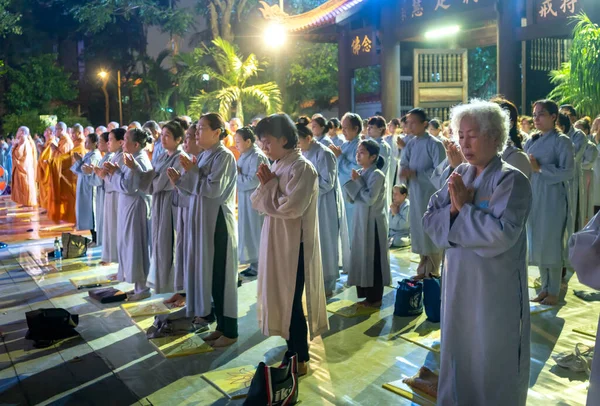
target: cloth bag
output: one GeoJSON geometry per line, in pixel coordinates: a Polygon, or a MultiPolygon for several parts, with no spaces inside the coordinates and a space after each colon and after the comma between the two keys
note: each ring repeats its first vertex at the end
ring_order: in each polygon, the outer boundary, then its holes
{"type": "Polygon", "coordinates": [[[440,278],[434,277],[423,279],[423,299],[424,309],[427,316],[427,320],[434,323],[440,322],[441,310],[441,285],[440,278]]]}
{"type": "Polygon", "coordinates": [[[250,386],[247,397],[243,404],[249,406],[285,406],[297,404],[298,394],[298,379],[297,354],[287,351],[281,364],[279,367],[271,367],[262,362],[258,366],[250,386]]]}
{"type": "Polygon", "coordinates": [[[127,298],[127,294],[124,292],[116,289],[112,287],[104,287],[106,288],[93,289],[88,292],[89,297],[100,302],[104,304],[125,301],[127,298]]]}
{"type": "Polygon", "coordinates": [[[62,233],[62,244],[63,248],[62,251],[64,259],[77,258],[85,256],[87,252],[87,246],[92,241],[85,237],[69,233],[62,233]]]}
{"type": "Polygon", "coordinates": [[[40,348],[49,346],[56,340],[72,337],[78,335],[74,328],[77,327],[79,319],[77,314],[70,314],[67,310],[60,308],[37,309],[26,313],[26,317],[28,328],[25,338],[36,342],[35,346],[40,348]]]}
{"type": "Polygon", "coordinates": [[[401,317],[408,317],[422,314],[423,310],[423,283],[420,281],[414,281],[410,279],[405,279],[398,282],[398,286],[396,293],[394,315],[401,317]]]}

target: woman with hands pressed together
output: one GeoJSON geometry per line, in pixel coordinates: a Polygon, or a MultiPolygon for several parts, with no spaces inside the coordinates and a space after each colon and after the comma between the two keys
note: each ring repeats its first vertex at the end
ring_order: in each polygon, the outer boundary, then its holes
{"type": "Polygon", "coordinates": [[[102,132],[98,137],[98,151],[104,156],[94,165],[83,165],[82,170],[84,174],[91,176],[90,181],[95,188],[96,196],[95,212],[96,240],[96,246],[102,246],[104,240],[103,236],[104,220],[105,188],[104,183],[104,179],[98,176],[99,170],[102,170],[104,163],[110,161],[114,154],[108,150],[108,142],[109,132],[102,132]]]}
{"type": "Polygon", "coordinates": [[[262,140],[264,153],[274,162],[270,170],[266,164],[260,165],[257,174],[260,184],[251,197],[254,209],[265,214],[265,218],[261,236],[258,279],[258,292],[257,309],[260,330],[267,336],[280,336],[287,340],[288,350],[298,355],[299,375],[307,374],[309,357],[307,332],[311,340],[325,332],[329,328],[327,316],[318,227],[317,205],[318,199],[318,175],[312,164],[303,156],[298,148],[298,135],[296,126],[286,114],[274,114],[260,121],[256,128],[256,134],[262,140]],[[308,329],[302,303],[306,291],[306,301],[308,329]]]}
{"type": "Polygon", "coordinates": [[[525,405],[529,378],[529,362],[530,323],[528,302],[526,221],[530,211],[532,195],[529,181],[523,173],[501,160],[500,154],[506,142],[510,126],[509,114],[495,103],[474,100],[467,104],[452,108],[451,116],[454,133],[458,132],[461,149],[467,162],[458,166],[451,175],[446,185],[432,196],[422,221],[424,230],[439,249],[445,249],[444,279],[442,285],[441,360],[437,405],[525,405]]]}
{"type": "Polygon", "coordinates": [[[120,166],[114,163],[105,163],[106,170],[110,176],[109,182],[114,191],[118,193],[117,238],[118,269],[117,280],[133,283],[136,288],[128,293],[128,301],[137,301],[142,300],[150,296],[150,290],[147,286],[147,280],[150,264],[150,242],[149,229],[151,198],[143,189],[143,184],[152,168],[150,160],[144,149],[148,143],[153,141],[151,134],[145,130],[134,128],[126,132],[123,144],[123,164],[120,166]]]}
{"type": "Polygon", "coordinates": [[[237,270],[238,266],[236,225],[234,215],[237,168],[234,155],[222,142],[226,135],[225,122],[219,114],[208,113],[201,116],[197,126],[196,138],[198,146],[205,150],[199,155],[197,164],[186,155],[180,155],[180,161],[183,171],[170,167],[167,172],[171,181],[178,189],[190,194],[189,216],[186,221],[186,260],[187,277],[185,283],[187,317],[195,317],[194,324],[210,323],[216,317],[217,325],[215,331],[202,339],[215,348],[227,347],[235,343],[238,337],[237,312],[237,270]],[[210,302],[214,300],[214,314],[210,302]]]}

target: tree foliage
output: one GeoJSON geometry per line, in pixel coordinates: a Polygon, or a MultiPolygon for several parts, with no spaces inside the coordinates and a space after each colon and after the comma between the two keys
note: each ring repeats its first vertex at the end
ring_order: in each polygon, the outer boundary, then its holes
{"type": "Polygon", "coordinates": [[[570,58],[570,62],[562,65],[561,69],[550,72],[551,83],[556,86],[548,96],[563,103],[573,104],[580,114],[594,116],[600,112],[600,59],[600,27],[591,21],[587,15],[581,14],[573,18],[577,22],[573,31],[573,40],[570,58]]]}
{"type": "MultiPolygon", "coordinates": [[[[243,59],[234,45],[223,39],[218,38],[212,41],[213,46],[204,51],[213,58],[216,69],[211,66],[196,64],[190,66],[188,72],[181,77],[182,86],[187,87],[186,81],[197,81],[197,78],[207,74],[210,80],[214,80],[219,84],[218,89],[210,92],[203,91],[192,98],[189,110],[191,114],[199,115],[208,108],[212,110],[216,110],[225,118],[231,117],[233,113],[244,122],[244,115],[243,104],[249,100],[254,100],[260,103],[267,114],[273,113],[281,108],[281,94],[279,88],[275,82],[255,83],[260,69],[260,62],[254,54],[250,54],[247,58],[243,59]]],[[[197,53],[197,57],[204,57],[203,53],[197,53]]]]}
{"type": "Polygon", "coordinates": [[[9,9],[10,4],[10,0],[0,0],[0,37],[5,38],[10,34],[21,34],[22,30],[19,24],[21,18],[21,14],[14,12],[9,9]]]}
{"type": "Polygon", "coordinates": [[[55,54],[47,54],[31,58],[29,62],[15,67],[9,66],[7,75],[9,87],[5,95],[5,101],[9,111],[20,114],[30,110],[38,110],[43,113],[49,113],[51,109],[51,101],[58,104],[74,100],[78,95],[75,82],[70,79],[70,74],[66,73],[63,68],[57,65],[55,54]]]}
{"type": "Polygon", "coordinates": [[[477,47],[468,51],[468,91],[469,97],[477,98],[488,99],[497,93],[497,48],[495,45],[487,47],[477,47]]]}

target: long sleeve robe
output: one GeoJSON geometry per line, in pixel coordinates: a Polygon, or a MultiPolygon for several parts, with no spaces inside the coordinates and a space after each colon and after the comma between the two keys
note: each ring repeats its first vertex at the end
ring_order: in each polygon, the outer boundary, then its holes
{"type": "Polygon", "coordinates": [[[354,228],[350,267],[348,271],[348,279],[347,283],[349,286],[370,287],[374,286],[374,256],[379,254],[381,261],[382,282],[384,287],[391,283],[391,276],[389,252],[387,243],[388,225],[387,215],[388,207],[386,203],[387,187],[384,173],[373,165],[367,169],[359,171],[360,177],[355,180],[351,180],[344,185],[344,192],[349,200],[354,203],[354,228]],[[375,231],[379,241],[380,253],[375,253],[375,231]]]}
{"type": "MultiPolygon", "coordinates": [[[[177,216],[175,228],[176,236],[175,244],[174,277],[174,287],[176,291],[184,290],[187,285],[187,279],[189,271],[187,267],[188,265],[187,254],[187,241],[190,237],[188,234],[188,223],[190,220],[189,210],[192,195],[176,187],[173,193],[173,203],[177,208],[177,216]]],[[[185,154],[189,157],[184,151],[180,154],[185,154]]]]}
{"type": "Polygon", "coordinates": [[[593,197],[592,204],[595,206],[600,206],[600,144],[595,145],[597,152],[598,156],[595,161],[593,167],[593,194],[592,192],[593,197]]]}
{"type": "Polygon", "coordinates": [[[278,335],[288,340],[300,247],[302,242],[304,252],[305,292],[304,296],[307,312],[307,320],[309,335],[311,340],[325,332],[329,328],[322,270],[317,211],[318,197],[318,175],[312,164],[302,156],[299,150],[295,150],[273,164],[271,169],[276,176],[266,184],[258,187],[251,197],[254,208],[266,215],[261,235],[258,280],[258,291],[257,310],[260,331],[267,336],[278,335]]]}
{"type": "Polygon", "coordinates": [[[303,152],[303,156],[311,162],[318,174],[318,182],[319,188],[317,209],[319,222],[319,237],[320,241],[322,266],[326,292],[335,291],[336,281],[339,277],[339,246],[338,241],[340,236],[342,212],[338,212],[338,203],[343,198],[339,194],[336,158],[329,148],[317,142],[313,142],[308,151],[303,152]]]}
{"type": "Polygon", "coordinates": [[[414,176],[407,181],[411,203],[410,208],[411,249],[414,254],[425,255],[439,253],[440,251],[433,243],[428,235],[424,233],[421,221],[426,210],[430,197],[438,190],[431,180],[434,171],[446,157],[445,150],[443,143],[426,132],[423,136],[415,137],[410,140],[406,145],[403,150],[400,164],[401,168],[407,168],[415,172],[414,176]]]}
{"type": "Polygon", "coordinates": [[[325,135],[315,137],[316,141],[320,143],[326,147],[329,147],[330,145],[334,145],[334,144],[330,137],[326,134],[323,134],[325,135]]]}
{"type": "Polygon", "coordinates": [[[580,214],[578,228],[576,229],[580,229],[594,216],[593,207],[594,183],[593,167],[598,156],[598,151],[595,144],[588,139],[584,147],[584,151],[581,164],[582,169],[582,173],[579,184],[579,212],[580,214]]]}
{"type": "Polygon", "coordinates": [[[571,127],[570,131],[565,135],[569,137],[573,144],[574,161],[573,176],[569,182],[570,188],[569,213],[570,215],[567,227],[569,237],[576,231],[583,227],[580,210],[581,205],[580,198],[583,197],[583,170],[582,165],[587,145],[587,138],[583,132],[572,127],[571,127]]]}
{"type": "Polygon", "coordinates": [[[410,238],[410,229],[409,212],[410,202],[407,198],[400,207],[398,213],[394,215],[390,212],[389,216],[390,220],[389,225],[389,238],[393,239],[393,246],[403,246],[402,238],[410,238]]]}
{"type": "Polygon", "coordinates": [[[216,146],[203,152],[199,157],[197,166],[184,173],[177,183],[177,188],[191,195],[189,214],[187,221],[187,260],[186,309],[188,317],[197,316],[205,316],[211,313],[211,306],[215,232],[218,213],[222,209],[228,232],[223,316],[237,319],[237,270],[238,266],[237,249],[237,233],[234,214],[236,179],[237,174],[235,156],[222,142],[216,146]]]}
{"type": "MultiPolygon", "coordinates": [[[[386,207],[390,208],[389,207],[391,203],[391,197],[394,179],[394,173],[392,173],[394,166],[392,151],[389,144],[385,140],[383,136],[378,138],[371,138],[375,141],[380,145],[380,149],[379,156],[384,159],[384,167],[380,170],[384,173],[386,180],[386,187],[387,193],[385,197],[386,207]]],[[[389,214],[386,210],[386,216],[389,214]]]]}
{"type": "MultiPolygon", "coordinates": [[[[104,229],[104,216],[105,194],[105,183],[103,179],[99,177],[94,173],[92,173],[90,182],[96,189],[96,229],[97,233],[96,238],[96,242],[98,246],[102,246],[104,241],[103,237],[104,229]]],[[[101,167],[113,157],[114,153],[107,152],[99,161],[96,166],[101,167]]]]}
{"type": "Polygon", "coordinates": [[[177,219],[177,208],[173,203],[174,187],[167,174],[167,169],[172,167],[179,171],[183,171],[180,162],[181,149],[177,149],[173,154],[163,153],[156,159],[152,171],[147,173],[147,178],[142,180],[144,191],[152,195],[151,220],[151,246],[150,269],[147,285],[155,290],[157,294],[175,291],[174,255],[176,240],[175,228],[177,219]]]}
{"type": "Polygon", "coordinates": [[[51,183],[50,168],[51,162],[56,155],[50,144],[51,142],[46,145],[39,157],[37,171],[37,180],[39,187],[39,206],[45,209],[48,209],[50,196],[51,183]]]}
{"type": "MultiPolygon", "coordinates": [[[[105,262],[118,263],[118,229],[119,195],[118,190],[110,181],[110,177],[104,178],[104,187],[105,193],[104,197],[103,226],[102,231],[103,239],[101,259],[105,262]]],[[[123,152],[120,148],[110,159],[110,162],[122,167],[123,165],[123,152]]]]}
{"type": "Polygon", "coordinates": [[[21,138],[16,145],[13,146],[12,151],[13,170],[12,175],[11,200],[17,204],[25,206],[38,206],[38,201],[37,197],[36,172],[35,167],[37,162],[36,157],[36,152],[33,143],[29,141],[31,138],[29,134],[21,138]]]}
{"type": "Polygon", "coordinates": [[[240,157],[238,161],[237,190],[238,188],[238,256],[240,264],[253,264],[258,262],[259,254],[260,234],[263,226],[264,216],[252,208],[251,196],[260,183],[256,174],[260,165],[263,164],[269,165],[269,161],[265,154],[254,144],[250,149],[244,152],[240,157]]]}
{"type": "Polygon", "coordinates": [[[75,223],[76,219],[75,206],[76,198],[77,176],[70,170],[72,163],[72,156],[76,152],[83,156],[86,152],[82,141],[75,146],[71,139],[67,136],[63,134],[58,143],[58,151],[61,153],[53,159],[51,165],[52,189],[50,202],[48,210],[48,214],[52,221],[56,223],[63,221],[69,223],[75,223]]]}
{"type": "Polygon", "coordinates": [[[521,172],[495,157],[477,178],[476,168],[468,164],[462,164],[454,170],[461,175],[466,186],[475,189],[474,200],[464,205],[453,221],[450,212],[451,205],[447,184],[431,198],[423,220],[423,228],[439,249],[445,249],[445,267],[442,285],[441,354],[437,405],[522,405],[526,404],[530,363],[530,318],[528,302],[526,220],[531,208],[532,196],[530,183],[521,172]]]}
{"type": "Polygon", "coordinates": [[[527,154],[518,148],[511,144],[506,146],[506,147],[502,154],[502,159],[506,162],[518,169],[529,179],[531,179],[532,171],[531,163],[527,154]]]}
{"type": "Polygon", "coordinates": [[[71,167],[71,171],[77,175],[76,196],[76,230],[97,230],[97,221],[96,202],[97,194],[93,182],[93,174],[85,174],[82,170],[82,165],[87,165],[96,166],[102,157],[100,152],[96,149],[86,153],[80,161],[75,161],[71,167]]]}
{"type": "Polygon", "coordinates": [[[345,140],[342,134],[338,134],[330,138],[332,142],[335,146],[340,147],[345,141],[345,140]]]}
{"type": "MultiPolygon", "coordinates": [[[[338,158],[338,177],[341,186],[345,184],[352,179],[351,178],[352,170],[359,170],[360,168],[356,160],[357,149],[360,141],[358,136],[350,141],[346,141],[342,144],[341,149],[342,153],[338,158]]],[[[351,244],[354,227],[353,229],[353,204],[347,200],[344,193],[344,201],[349,238],[351,244]]]]}
{"type": "Polygon", "coordinates": [[[151,199],[149,195],[140,188],[143,177],[146,173],[152,170],[151,162],[146,152],[142,149],[133,155],[135,168],[130,169],[123,164],[110,178],[109,182],[113,190],[118,193],[117,236],[118,269],[117,274],[117,280],[131,283],[146,283],[150,265],[149,250],[149,222],[151,199]]]}
{"type": "MultiPolygon", "coordinates": [[[[574,234],[569,241],[569,253],[570,261],[581,283],[595,290],[600,290],[600,214],[596,214],[584,228],[579,232],[574,234]]],[[[592,364],[590,382],[587,399],[587,406],[596,406],[600,397],[600,357],[596,351],[592,364]]],[[[595,348],[600,348],[600,320],[596,336],[595,348]]]]}
{"type": "Polygon", "coordinates": [[[563,266],[565,259],[565,245],[567,228],[570,216],[569,206],[571,198],[570,191],[570,183],[574,174],[574,161],[573,144],[569,138],[553,130],[540,136],[536,136],[527,141],[524,147],[525,152],[535,157],[541,168],[541,172],[533,172],[531,180],[531,185],[533,196],[532,210],[527,223],[529,264],[542,267],[554,268],[563,266]]]}

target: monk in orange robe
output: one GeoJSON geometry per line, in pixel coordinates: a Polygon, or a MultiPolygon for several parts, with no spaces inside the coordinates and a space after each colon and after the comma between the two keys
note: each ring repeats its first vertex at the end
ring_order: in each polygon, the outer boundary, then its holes
{"type": "Polygon", "coordinates": [[[55,135],[56,131],[54,125],[46,128],[43,135],[45,142],[42,152],[39,156],[37,174],[37,180],[39,188],[39,206],[47,210],[49,205],[50,191],[51,187],[50,166],[51,162],[58,154],[52,147],[52,146],[56,147],[55,140],[55,135]]]}
{"type": "Polygon", "coordinates": [[[59,122],[56,128],[56,138],[55,143],[50,144],[54,154],[53,158],[50,162],[50,185],[48,197],[48,215],[51,220],[58,224],[61,220],[65,221],[69,218],[74,218],[74,204],[68,208],[67,203],[70,196],[69,189],[77,186],[72,184],[72,178],[70,169],[71,165],[71,152],[74,146],[72,140],[67,132],[67,127],[65,123],[59,122]],[[70,207],[72,213],[67,213],[70,207]]]}
{"type": "Polygon", "coordinates": [[[13,168],[12,181],[11,200],[16,203],[28,207],[37,207],[37,191],[35,179],[35,168],[37,160],[36,148],[30,134],[29,128],[24,126],[19,128],[13,147],[12,152],[13,168]]]}
{"type": "Polygon", "coordinates": [[[241,155],[235,144],[234,136],[237,130],[243,126],[240,119],[236,117],[231,119],[229,123],[229,128],[230,132],[223,140],[224,146],[228,148],[234,155],[236,162],[241,155]]]}

